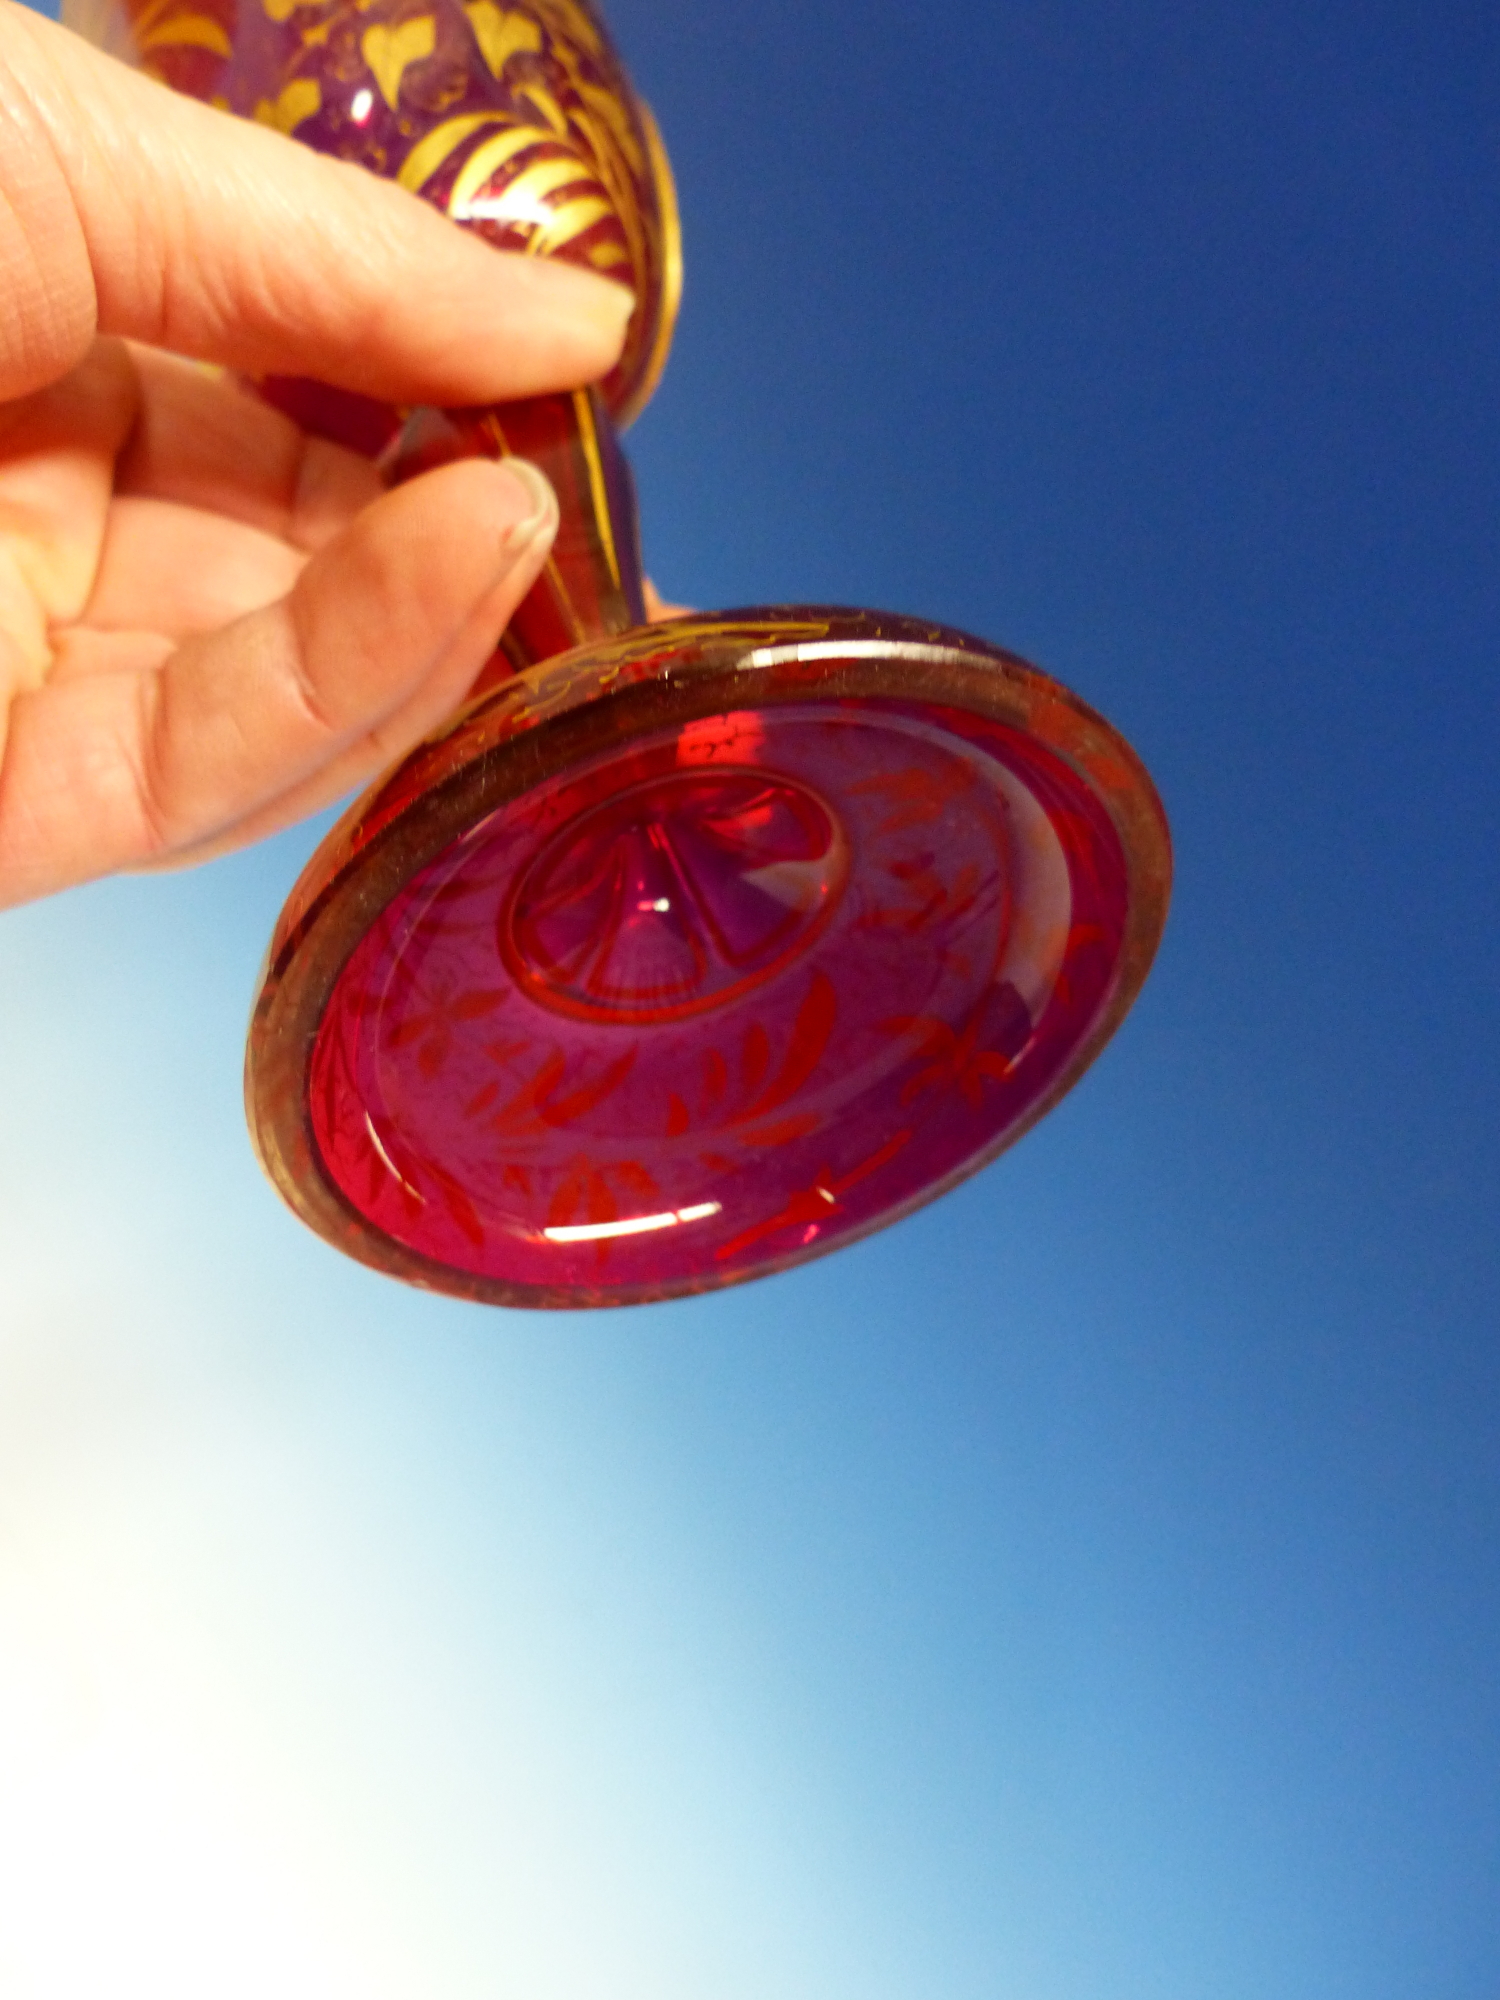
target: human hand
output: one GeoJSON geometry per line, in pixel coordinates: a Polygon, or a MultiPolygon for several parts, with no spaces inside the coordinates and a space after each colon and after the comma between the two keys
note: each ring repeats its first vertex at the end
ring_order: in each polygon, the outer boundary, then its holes
{"type": "Polygon", "coordinates": [[[619,286],[566,266],[494,252],[400,189],[166,91],[9,0],[0,0],[0,536],[0,907],[120,869],[202,860],[273,831],[335,799],[410,746],[458,705],[544,561],[556,526],[556,500],[532,468],[466,460],[384,493],[370,463],[299,431],[291,421],[194,360],[255,372],[300,373],[393,401],[474,404],[573,386],[605,373],[619,353],[632,298],[619,286]]]}

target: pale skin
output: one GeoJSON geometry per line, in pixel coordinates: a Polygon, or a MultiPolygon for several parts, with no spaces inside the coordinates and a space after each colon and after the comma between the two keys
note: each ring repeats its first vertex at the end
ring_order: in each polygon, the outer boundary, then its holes
{"type": "Polygon", "coordinates": [[[547,557],[557,505],[539,474],[481,461],[449,466],[387,493],[368,461],[314,438],[202,363],[251,372],[301,373],[398,402],[479,403],[578,385],[604,374],[618,354],[632,300],[620,286],[567,267],[497,254],[398,188],[172,94],[9,0],[0,0],[0,907],[112,872],[205,860],[283,827],[362,783],[456,708],[547,557]]]}

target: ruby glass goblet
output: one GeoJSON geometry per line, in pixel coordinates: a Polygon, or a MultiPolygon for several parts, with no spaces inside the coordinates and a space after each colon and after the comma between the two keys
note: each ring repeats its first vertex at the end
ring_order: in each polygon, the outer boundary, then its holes
{"type": "Polygon", "coordinates": [[[377,456],[393,481],[464,454],[530,457],[558,491],[562,522],[551,559],[462,710],[359,799],[313,855],[277,924],[253,1013],[246,1069],[250,1126],[264,1167],[294,1211],[349,1255],[416,1284],[498,1304],[577,1307],[651,1300],[761,1276],[852,1241],[950,1188],[1015,1140],[1076,1081],[1134,1001],[1162,933],[1171,871],[1167,824],[1148,774],[1120,735],[1067,690],[1008,652],[925,620],[797,605],[648,622],[630,475],[615,434],[649,396],[669,347],[680,279],[675,203],[664,151],[594,9],[576,0],[80,0],[64,18],[172,86],[398,181],[505,250],[567,259],[631,285],[638,301],[619,366],[597,389],[475,411],[400,410],[299,380],[255,385],[308,428],[377,456]]]}

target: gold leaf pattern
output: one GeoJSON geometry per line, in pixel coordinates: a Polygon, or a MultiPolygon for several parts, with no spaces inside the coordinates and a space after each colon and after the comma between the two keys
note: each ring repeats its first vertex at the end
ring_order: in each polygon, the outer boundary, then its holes
{"type": "Polygon", "coordinates": [[[367,29],[360,42],[361,54],[373,74],[385,100],[393,111],[397,108],[402,77],[410,65],[431,55],[436,45],[435,23],[432,16],[419,16],[403,21],[393,28],[378,24],[367,29]]]}
{"type": "Polygon", "coordinates": [[[633,173],[638,176],[645,175],[646,163],[624,105],[614,93],[585,81],[579,81],[580,94],[595,116],[602,121],[633,173]]]}
{"type": "Polygon", "coordinates": [[[492,73],[499,78],[513,56],[524,53],[538,53],[542,45],[541,32],[536,22],[527,15],[503,10],[492,0],[466,0],[464,10],[482,54],[492,73]]]}
{"type": "Polygon", "coordinates": [[[495,217],[528,225],[546,224],[554,212],[548,207],[548,198],[561,188],[577,183],[587,171],[575,155],[546,157],[526,168],[495,200],[495,217]]]}
{"type": "Polygon", "coordinates": [[[537,10],[545,19],[551,15],[548,26],[554,34],[564,39],[573,41],[597,57],[602,51],[601,40],[596,26],[586,9],[576,4],[576,0],[535,0],[537,10]]]}
{"type": "Polygon", "coordinates": [[[566,138],[568,130],[568,120],[552,92],[540,83],[528,81],[517,88],[516,95],[519,99],[529,102],[556,136],[566,138]]]}
{"type": "Polygon", "coordinates": [[[449,212],[462,219],[467,217],[470,203],[498,170],[520,154],[537,145],[553,143],[553,134],[538,127],[509,125],[479,145],[464,163],[455,179],[449,202],[449,212]]]}
{"type": "Polygon", "coordinates": [[[539,227],[526,248],[527,255],[553,255],[601,221],[613,219],[614,211],[603,195],[585,195],[565,203],[552,211],[549,219],[539,227]]]}
{"type": "Polygon", "coordinates": [[[288,135],[292,133],[297,125],[316,114],[321,107],[321,89],[316,79],[300,78],[289,83],[275,100],[261,100],[255,107],[255,120],[288,135]]]}
{"type": "Polygon", "coordinates": [[[164,47],[200,47],[227,58],[232,52],[229,38],[219,22],[207,16],[187,14],[170,17],[138,38],[138,46],[142,55],[164,47]]]}
{"type": "Polygon", "coordinates": [[[480,112],[460,115],[438,125],[415,144],[405,158],[397,177],[399,184],[412,192],[418,192],[456,150],[479,129],[502,123],[495,113],[480,112]]]}

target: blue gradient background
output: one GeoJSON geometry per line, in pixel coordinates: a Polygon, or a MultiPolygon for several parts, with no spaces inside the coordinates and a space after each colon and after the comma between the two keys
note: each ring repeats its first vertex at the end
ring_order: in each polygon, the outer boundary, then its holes
{"type": "Polygon", "coordinates": [[[189,878],[112,882],[0,922],[0,1990],[10,1993],[666,2000],[1489,2000],[1500,1988],[1500,1287],[1496,1253],[1497,513],[1500,23],[1480,4],[965,4],[925,10],[881,0],[611,0],[611,19],[673,150],[685,212],[690,288],[673,366],[633,441],[652,567],[664,589],[704,604],[843,599],[937,614],[1037,658],[1122,725],[1154,769],[1175,825],[1180,881],[1162,958],[1137,1010],[1094,1073],[1022,1148],[935,1209],[828,1263],[724,1297],[599,1318],[500,1316],[405,1293],[339,1261],[283,1214],[250,1159],[238,1107],[240,1042],[258,954],[310,831],[189,878]]]}

